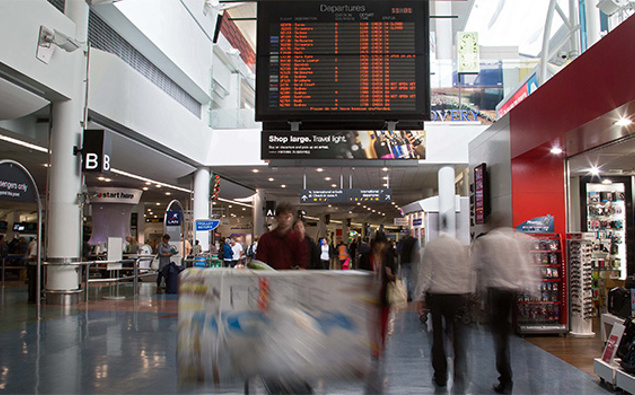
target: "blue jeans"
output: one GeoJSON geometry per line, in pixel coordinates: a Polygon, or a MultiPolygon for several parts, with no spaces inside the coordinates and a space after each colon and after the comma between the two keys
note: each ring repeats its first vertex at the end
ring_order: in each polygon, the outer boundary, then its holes
{"type": "Polygon", "coordinates": [[[408,300],[412,300],[414,298],[412,298],[414,290],[414,285],[412,281],[412,263],[409,263],[405,264],[401,264],[401,274],[402,276],[405,280],[407,292],[408,300]]]}

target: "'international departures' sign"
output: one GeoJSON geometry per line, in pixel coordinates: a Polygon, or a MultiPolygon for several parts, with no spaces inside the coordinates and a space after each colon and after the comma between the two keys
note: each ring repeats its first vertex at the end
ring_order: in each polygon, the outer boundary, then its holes
{"type": "Polygon", "coordinates": [[[392,189],[339,189],[317,190],[312,190],[302,189],[300,195],[300,203],[344,203],[367,202],[392,202],[392,189]]]}

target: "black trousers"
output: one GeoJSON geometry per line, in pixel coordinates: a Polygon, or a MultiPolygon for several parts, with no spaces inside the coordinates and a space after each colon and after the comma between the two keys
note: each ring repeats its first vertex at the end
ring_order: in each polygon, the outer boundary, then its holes
{"type": "Polygon", "coordinates": [[[509,318],[515,298],[515,291],[506,289],[488,288],[489,319],[494,340],[496,359],[496,367],[499,374],[499,380],[501,384],[507,385],[512,383],[512,373],[509,348],[509,338],[511,331],[511,324],[509,318]]]}
{"type": "Polygon", "coordinates": [[[447,364],[446,351],[444,345],[444,334],[447,333],[451,340],[454,352],[454,376],[455,382],[460,381],[464,381],[467,376],[466,349],[463,336],[463,325],[456,317],[459,309],[465,305],[466,296],[462,294],[439,294],[429,293],[426,300],[432,316],[433,339],[432,354],[432,363],[434,371],[434,377],[437,382],[445,382],[447,379],[447,364]],[[445,318],[445,332],[443,328],[443,322],[445,318]]]}

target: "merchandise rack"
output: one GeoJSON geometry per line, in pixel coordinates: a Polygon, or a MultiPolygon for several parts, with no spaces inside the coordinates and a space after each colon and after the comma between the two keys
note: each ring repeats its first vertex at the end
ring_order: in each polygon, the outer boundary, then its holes
{"type": "Polygon", "coordinates": [[[549,234],[527,233],[532,239],[526,248],[530,258],[530,266],[538,271],[541,282],[539,295],[534,295],[523,290],[519,292],[515,318],[516,328],[519,334],[563,334],[567,332],[567,317],[568,319],[566,270],[564,263],[562,249],[563,243],[560,234],[549,234]]]}
{"type": "Polygon", "coordinates": [[[592,254],[594,235],[593,233],[569,233],[567,236],[567,243],[568,253],[567,255],[569,275],[570,306],[571,308],[570,314],[571,332],[572,336],[590,337],[595,335],[592,329],[592,318],[596,316],[595,309],[593,305],[593,277],[592,254]]]}

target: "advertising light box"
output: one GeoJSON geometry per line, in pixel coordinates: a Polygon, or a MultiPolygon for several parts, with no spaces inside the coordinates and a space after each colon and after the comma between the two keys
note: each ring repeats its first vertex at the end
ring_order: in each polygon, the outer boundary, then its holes
{"type": "Polygon", "coordinates": [[[425,138],[425,131],[331,131],[327,132],[319,131],[308,132],[264,131],[262,140],[261,159],[337,159],[425,159],[426,155],[425,138]]]}

